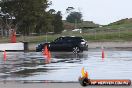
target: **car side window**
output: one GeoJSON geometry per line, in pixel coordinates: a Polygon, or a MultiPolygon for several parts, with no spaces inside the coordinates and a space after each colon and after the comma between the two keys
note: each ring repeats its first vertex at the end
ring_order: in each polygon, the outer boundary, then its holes
{"type": "Polygon", "coordinates": [[[61,37],[59,38],[58,38],[53,42],[56,43],[62,43],[63,42],[63,38],[61,37]]]}
{"type": "Polygon", "coordinates": [[[72,39],[68,39],[67,42],[70,43],[72,42],[72,39]]]}

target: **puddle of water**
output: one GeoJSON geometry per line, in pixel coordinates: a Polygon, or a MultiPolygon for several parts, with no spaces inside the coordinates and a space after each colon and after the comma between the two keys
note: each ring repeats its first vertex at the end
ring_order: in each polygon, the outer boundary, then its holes
{"type": "Polygon", "coordinates": [[[46,65],[45,60],[41,52],[31,52],[27,53],[19,52],[7,52],[7,60],[4,64],[3,60],[3,56],[1,52],[0,57],[0,80],[46,80],[59,81],[63,82],[62,81],[68,82],[66,81],[78,81],[78,77],[81,75],[81,71],[82,67],[85,67],[85,70],[87,70],[91,79],[130,79],[132,80],[132,55],[132,51],[106,51],[105,54],[105,59],[106,60],[102,61],[101,56],[101,52],[99,51],[90,51],[77,55],[75,55],[71,53],[64,52],[58,53],[59,52],[53,53],[52,52],[52,56],[51,63],[47,64],[46,65]]]}

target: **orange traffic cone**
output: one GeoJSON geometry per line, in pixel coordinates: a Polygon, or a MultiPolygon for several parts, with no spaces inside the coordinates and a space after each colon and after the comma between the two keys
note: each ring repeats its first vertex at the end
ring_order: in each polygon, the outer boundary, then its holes
{"type": "Polygon", "coordinates": [[[50,63],[51,59],[51,54],[49,50],[48,53],[46,56],[46,62],[47,64],[50,63]]]}
{"type": "Polygon", "coordinates": [[[13,29],[12,31],[11,38],[11,43],[16,43],[16,33],[13,29]]]}
{"type": "Polygon", "coordinates": [[[47,59],[50,60],[51,58],[51,54],[49,50],[48,52],[47,59]]]}
{"type": "Polygon", "coordinates": [[[47,55],[45,55],[46,60],[45,61],[46,64],[50,63],[51,59],[51,54],[49,50],[47,55]]]}
{"type": "Polygon", "coordinates": [[[47,55],[48,55],[48,49],[46,44],[44,48],[44,53],[42,54],[47,55]]]}
{"type": "Polygon", "coordinates": [[[102,60],[104,60],[105,56],[104,49],[102,47],[102,60]]]}
{"type": "Polygon", "coordinates": [[[51,59],[51,54],[47,47],[47,45],[45,45],[43,52],[43,54],[46,59],[46,63],[49,63],[51,59]]]}
{"type": "Polygon", "coordinates": [[[3,56],[3,60],[6,61],[7,57],[6,52],[4,49],[3,56]]]}

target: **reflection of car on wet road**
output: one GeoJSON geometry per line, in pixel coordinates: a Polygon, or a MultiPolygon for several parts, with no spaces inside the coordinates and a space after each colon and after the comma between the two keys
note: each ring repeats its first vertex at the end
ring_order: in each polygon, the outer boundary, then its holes
{"type": "Polygon", "coordinates": [[[36,49],[37,52],[42,51],[42,49],[43,49],[45,45],[47,45],[49,50],[52,51],[59,51],[70,52],[77,53],[85,51],[83,50],[88,50],[88,45],[86,40],[85,40],[81,37],[72,37],[66,36],[68,37],[60,37],[53,41],[54,42],[46,43],[42,43],[37,46],[36,49]]]}

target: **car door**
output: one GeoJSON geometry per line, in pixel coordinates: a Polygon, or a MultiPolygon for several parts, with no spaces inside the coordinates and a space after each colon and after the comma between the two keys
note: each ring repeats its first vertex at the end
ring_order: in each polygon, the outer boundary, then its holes
{"type": "Polygon", "coordinates": [[[57,41],[57,46],[55,47],[59,48],[56,50],[61,51],[66,51],[67,47],[66,49],[67,45],[66,37],[61,37],[63,38],[59,39],[58,43],[57,41]]]}
{"type": "Polygon", "coordinates": [[[71,49],[71,39],[68,37],[64,39],[62,46],[63,51],[70,51],[71,49]]]}
{"type": "Polygon", "coordinates": [[[61,51],[62,50],[62,46],[63,42],[62,43],[62,38],[60,38],[56,40],[55,41],[50,43],[49,46],[50,50],[53,51],[61,51]]]}

